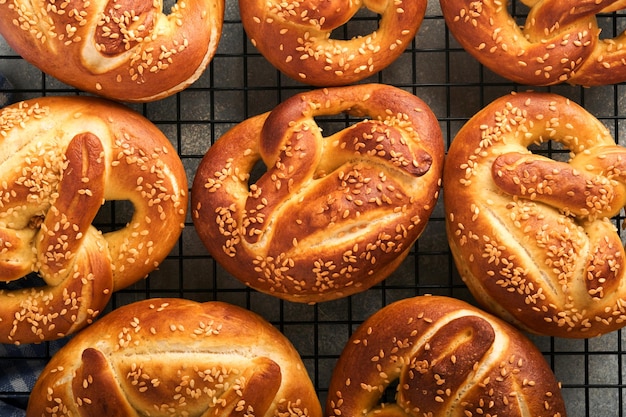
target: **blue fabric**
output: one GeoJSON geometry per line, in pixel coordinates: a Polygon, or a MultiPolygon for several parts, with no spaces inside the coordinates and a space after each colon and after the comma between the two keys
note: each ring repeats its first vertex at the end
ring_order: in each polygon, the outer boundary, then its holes
{"type": "Polygon", "coordinates": [[[0,344],[0,394],[0,417],[24,417],[29,395],[36,381],[46,364],[50,356],[67,341],[63,340],[42,344],[33,344],[17,346],[5,344],[0,344]]]}
{"type": "Polygon", "coordinates": [[[0,401],[0,416],[3,417],[25,417],[25,411],[23,408],[19,407],[15,407],[6,403],[2,401],[0,401]]]}
{"type": "Polygon", "coordinates": [[[41,371],[45,365],[46,361],[42,359],[14,360],[11,365],[3,367],[0,371],[0,391],[5,395],[12,393],[16,393],[15,398],[0,400],[0,417],[24,417],[27,403],[28,394],[32,389],[41,371]]]}

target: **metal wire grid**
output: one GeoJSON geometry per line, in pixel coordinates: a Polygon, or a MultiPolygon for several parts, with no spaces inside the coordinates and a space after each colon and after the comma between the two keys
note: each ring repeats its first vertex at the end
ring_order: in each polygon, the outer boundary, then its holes
{"type": "MultiPolygon", "coordinates": [[[[226,273],[208,254],[199,240],[189,216],[177,245],[160,267],[145,280],[114,294],[107,311],[141,299],[159,297],[181,297],[200,301],[221,300],[245,307],[262,315],[286,335],[300,352],[323,405],[334,364],[354,328],[377,310],[395,300],[428,293],[451,296],[474,302],[456,272],[446,241],[443,206],[440,200],[425,230],[408,257],[391,277],[368,291],[348,298],[311,306],[285,302],[248,289],[226,273]]],[[[311,88],[284,77],[270,65],[248,41],[240,21],[237,0],[227,0],[223,33],[217,53],[204,75],[190,88],[172,97],[153,103],[128,105],[152,120],[173,143],[186,169],[190,187],[199,162],[209,146],[231,127],[249,117],[269,110],[289,96],[311,88]]],[[[503,79],[484,68],[459,47],[447,30],[437,2],[430,0],[426,17],[414,41],[394,64],[366,81],[390,84],[406,89],[426,101],[438,116],[447,146],[462,125],[474,114],[492,100],[515,90],[528,89],[503,79]]],[[[562,384],[569,416],[613,417],[626,415],[625,395],[624,332],[618,331],[602,337],[586,340],[575,340],[530,336],[545,356],[562,384]]],[[[14,86],[8,89],[0,87],[0,93],[11,93],[15,101],[41,96],[82,94],[36,69],[12,51],[0,36],[0,71],[14,86]]],[[[588,89],[566,85],[541,89],[564,95],[581,104],[606,124],[619,143],[626,143],[626,88],[622,84],[588,89]]],[[[0,346],[0,376],[40,367],[66,342],[62,340],[33,346],[0,346]]],[[[98,226],[104,231],[123,227],[133,207],[123,202],[107,202],[98,215],[98,226]]],[[[22,381],[0,393],[0,401],[24,408],[33,381],[22,381]]],[[[337,37],[369,32],[376,24],[376,18],[363,13],[347,23],[337,37]]],[[[626,25],[626,15],[610,14],[599,18],[606,36],[616,36],[626,25]]],[[[320,120],[329,130],[351,123],[348,118],[320,120]]],[[[560,152],[549,143],[537,151],[553,157],[560,152]]],[[[524,21],[524,6],[514,2],[510,11],[524,21]]],[[[619,226],[624,219],[620,216],[614,220],[619,226]]]]}

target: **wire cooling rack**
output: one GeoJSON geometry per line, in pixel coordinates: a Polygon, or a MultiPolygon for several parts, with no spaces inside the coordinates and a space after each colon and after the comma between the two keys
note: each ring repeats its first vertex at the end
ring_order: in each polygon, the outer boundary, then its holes
{"type": "MultiPolygon", "coordinates": [[[[197,236],[189,216],[177,245],[160,267],[145,280],[115,294],[107,310],[142,299],[158,297],[182,297],[199,301],[219,300],[242,306],[262,315],[290,339],[301,355],[323,404],[334,364],[354,328],[377,310],[395,300],[428,293],[451,296],[474,302],[454,267],[446,240],[443,208],[440,200],[422,235],[405,261],[386,281],[363,293],[347,298],[311,306],[285,302],[248,289],[226,273],[209,255],[197,236]]],[[[186,169],[190,186],[200,160],[212,142],[234,125],[251,116],[270,110],[287,97],[310,88],[283,76],[264,59],[247,39],[239,18],[237,0],[226,0],[225,22],[218,51],[206,72],[194,85],[172,97],[154,103],[129,105],[155,123],[173,143],[186,169]]],[[[487,103],[514,90],[527,89],[499,77],[483,67],[459,47],[447,30],[437,1],[430,0],[425,19],[414,41],[393,65],[365,81],[391,84],[416,94],[430,106],[439,119],[447,146],[461,126],[487,103]]],[[[569,416],[613,417],[626,415],[624,332],[618,331],[602,337],[586,340],[572,340],[544,337],[530,337],[542,351],[561,382],[569,416]]],[[[0,385],[0,402],[20,409],[25,406],[34,381],[32,377],[66,341],[62,340],[33,346],[0,346],[0,376],[13,378],[11,383],[0,385]]],[[[0,36],[0,72],[11,82],[12,87],[0,86],[0,93],[10,93],[16,101],[48,95],[71,95],[80,93],[36,69],[13,52],[0,36]]],[[[619,143],[626,143],[626,104],[625,85],[588,88],[558,86],[544,89],[563,95],[583,105],[609,128],[619,143]]],[[[121,202],[105,204],[98,216],[99,227],[104,231],[124,226],[132,208],[121,202]]],[[[337,37],[369,33],[377,19],[364,13],[344,26],[337,37]]],[[[605,36],[616,36],[626,25],[626,15],[610,14],[599,18],[605,36]]],[[[514,2],[511,12],[523,19],[523,7],[514,2]]],[[[623,218],[614,220],[621,225],[623,218]]]]}

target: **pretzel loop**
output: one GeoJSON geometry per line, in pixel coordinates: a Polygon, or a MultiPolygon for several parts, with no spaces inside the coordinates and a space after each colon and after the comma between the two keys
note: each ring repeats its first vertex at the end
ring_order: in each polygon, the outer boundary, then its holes
{"type": "Polygon", "coordinates": [[[274,66],[293,79],[315,86],[336,86],[354,83],[378,72],[389,65],[409,46],[424,18],[426,7],[426,1],[337,0],[329,1],[311,0],[299,2],[290,2],[257,0],[249,1],[240,0],[242,23],[252,43],[274,66]],[[364,8],[379,15],[380,19],[377,29],[365,35],[358,35],[346,40],[331,38],[332,32],[353,18],[357,12],[364,8]]]}
{"type": "Polygon", "coordinates": [[[611,220],[626,204],[626,150],[615,143],[605,126],[579,106],[555,94],[519,93],[496,100],[473,118],[456,136],[448,154],[449,165],[445,173],[444,184],[448,184],[445,194],[449,240],[457,265],[464,280],[483,305],[524,329],[537,333],[565,337],[589,337],[621,328],[625,322],[626,281],[624,274],[626,257],[623,246],[611,220]],[[543,143],[553,141],[570,150],[570,159],[565,162],[530,153],[528,147],[533,143],[543,143]]]}
{"type": "Polygon", "coordinates": [[[396,88],[379,85],[367,85],[307,92],[291,98],[269,113],[251,118],[232,129],[209,149],[197,172],[192,193],[195,222],[201,238],[214,257],[236,277],[252,287],[286,299],[303,302],[318,302],[364,290],[388,275],[405,256],[424,226],[437,198],[443,155],[443,144],[436,120],[426,105],[414,96],[396,88]],[[344,112],[362,119],[339,131],[323,137],[315,118],[344,112]],[[268,169],[259,179],[249,185],[251,169],[261,160],[268,169]]]}
{"type": "Polygon", "coordinates": [[[574,1],[536,0],[523,2],[530,7],[524,26],[520,27],[508,11],[507,2],[489,0],[468,2],[458,0],[446,1],[441,0],[443,14],[451,32],[463,47],[480,62],[498,74],[519,83],[534,85],[551,85],[565,82],[578,85],[603,85],[616,83],[626,80],[626,54],[623,50],[625,35],[621,34],[611,39],[601,39],[596,15],[623,9],[626,5],[623,0],[592,0],[574,1]]]}

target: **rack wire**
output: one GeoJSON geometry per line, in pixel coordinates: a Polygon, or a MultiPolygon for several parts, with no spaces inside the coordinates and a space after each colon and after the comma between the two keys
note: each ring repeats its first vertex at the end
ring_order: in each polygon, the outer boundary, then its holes
{"type": "MultiPolygon", "coordinates": [[[[289,338],[301,355],[323,405],[334,364],[353,330],[366,318],[382,307],[396,300],[423,294],[442,294],[475,303],[455,269],[446,239],[443,206],[440,200],[423,233],[402,265],[384,282],[358,295],[312,306],[285,302],[249,289],[230,276],[209,255],[196,234],[190,216],[176,246],[160,267],[145,280],[114,294],[107,311],[138,300],[157,297],[181,297],[200,301],[219,300],[242,306],[265,317],[289,338]]],[[[185,167],[190,187],[197,167],[208,147],[231,127],[249,117],[269,110],[291,95],[312,88],[285,77],[268,63],[249,42],[242,27],[237,0],[226,0],[225,22],[218,51],[206,72],[194,85],[172,97],[152,103],[127,105],[143,114],[160,128],[173,143],[185,167]]],[[[432,108],[439,119],[447,147],[461,126],[475,113],[495,98],[527,88],[501,78],[479,64],[462,49],[447,30],[437,1],[430,0],[425,19],[414,41],[393,65],[365,81],[391,84],[416,94],[432,108]]],[[[569,417],[620,417],[626,415],[625,395],[624,332],[617,331],[602,337],[584,340],[529,336],[543,353],[561,382],[569,417]]],[[[15,101],[41,96],[83,94],[38,70],[13,52],[0,36],[0,71],[11,83],[13,87],[0,86],[0,93],[10,93],[15,101]]],[[[626,143],[626,105],[625,85],[620,84],[603,87],[585,88],[564,85],[534,90],[547,90],[563,95],[584,106],[610,129],[618,143],[626,143]]],[[[32,346],[0,346],[0,375],[17,374],[41,367],[66,341],[62,340],[32,346]]],[[[106,203],[98,215],[98,225],[103,231],[123,227],[132,208],[122,202],[106,203]]],[[[11,385],[1,387],[0,401],[24,409],[34,380],[26,378],[11,385]]],[[[626,14],[614,13],[598,18],[606,36],[616,36],[626,25],[626,14]]],[[[376,24],[375,17],[361,14],[344,26],[338,36],[351,36],[376,24]]],[[[514,15],[524,19],[524,6],[516,2],[510,6],[514,15]]],[[[614,220],[619,226],[624,219],[620,216],[614,220]]]]}

